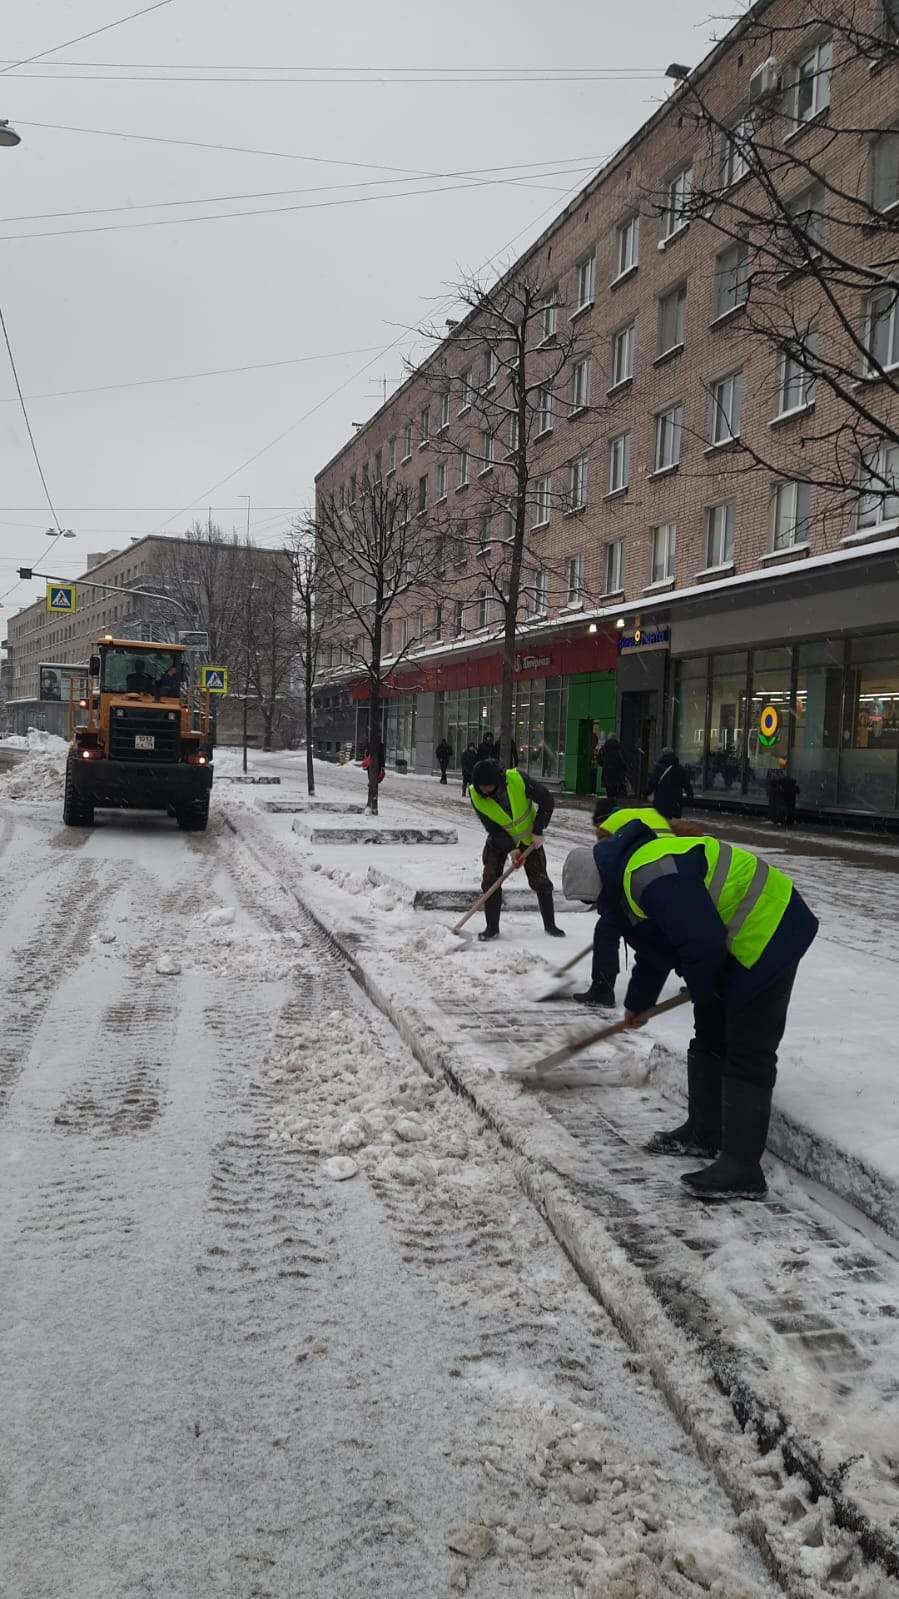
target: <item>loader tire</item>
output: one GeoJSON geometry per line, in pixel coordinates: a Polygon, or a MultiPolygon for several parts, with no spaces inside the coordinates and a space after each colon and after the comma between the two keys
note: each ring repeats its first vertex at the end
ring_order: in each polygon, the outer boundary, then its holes
{"type": "Polygon", "coordinates": [[[76,791],[71,774],[70,763],[67,763],[64,794],[63,817],[64,824],[68,826],[89,827],[94,824],[94,806],[81,798],[76,791]]]}
{"type": "Polygon", "coordinates": [[[208,793],[177,808],[175,812],[176,819],[179,829],[186,831],[205,831],[207,827],[209,808],[209,797],[208,793]]]}

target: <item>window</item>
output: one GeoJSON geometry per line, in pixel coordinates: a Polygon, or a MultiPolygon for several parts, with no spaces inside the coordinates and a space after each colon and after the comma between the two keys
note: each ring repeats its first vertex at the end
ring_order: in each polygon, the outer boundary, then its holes
{"type": "Polygon", "coordinates": [[[725,133],[725,145],[722,166],[722,185],[727,188],[741,180],[748,171],[754,127],[751,113],[745,112],[725,133]]]}
{"type": "Polygon", "coordinates": [[[735,372],[713,383],[710,392],[709,423],[709,442],[713,446],[725,443],[738,437],[740,430],[740,422],[742,391],[742,372],[735,372]]]}
{"type": "Polygon", "coordinates": [[[468,555],[468,549],[465,528],[465,524],[460,524],[460,531],[454,539],[454,546],[453,559],[455,568],[463,568],[467,565],[468,555]]]}
{"type": "Polygon", "coordinates": [[[488,472],[493,468],[495,453],[495,435],[490,429],[482,430],[481,440],[482,462],[482,472],[488,472]]]}
{"type": "Polygon", "coordinates": [[[805,545],[808,541],[809,521],[809,484],[801,480],[791,480],[777,484],[772,499],[772,549],[776,551],[788,549],[795,546],[805,545]]]}
{"type": "Polygon", "coordinates": [[[623,561],[624,547],[623,540],[616,540],[606,544],[604,548],[603,569],[604,594],[611,594],[619,592],[623,589],[623,561]]]}
{"type": "Polygon", "coordinates": [[[815,258],[821,253],[824,229],[824,206],[825,200],[823,183],[816,183],[801,191],[787,206],[789,233],[785,248],[790,261],[800,266],[810,257],[815,258]]]}
{"type": "Polygon", "coordinates": [[[437,466],[437,493],[436,497],[438,503],[447,498],[448,478],[448,467],[446,461],[440,461],[437,466]]]}
{"type": "Polygon", "coordinates": [[[693,167],[691,162],[679,170],[669,181],[666,186],[666,202],[663,220],[663,231],[665,239],[671,238],[685,226],[689,220],[688,211],[693,189],[693,167]]]}
{"type": "Polygon", "coordinates": [[[617,226],[616,234],[617,248],[616,255],[617,271],[616,276],[620,277],[634,269],[638,265],[639,249],[639,216],[633,215],[617,226]]]}
{"type": "MultiPolygon", "coordinates": [[[[872,154],[872,207],[879,212],[886,212],[899,203],[899,129],[883,132],[873,145],[872,154]]],[[[897,23],[899,23],[899,0],[897,0],[897,23]]]]}
{"type": "Polygon", "coordinates": [[[554,412],[554,395],[552,382],[541,386],[538,391],[537,434],[539,436],[551,430],[553,426],[554,412]]]}
{"type": "Polygon", "coordinates": [[[349,496],[350,504],[354,504],[357,496],[357,478],[355,473],[352,473],[350,479],[350,483],[349,496]]]}
{"type": "Polygon", "coordinates": [[[459,414],[461,414],[471,407],[473,396],[473,377],[472,370],[468,369],[461,375],[460,382],[460,403],[459,414]]]}
{"type": "Polygon", "coordinates": [[[424,610],[420,610],[417,614],[416,633],[417,641],[419,645],[423,644],[425,635],[425,614],[424,610]]]}
{"type": "Polygon", "coordinates": [[[430,409],[427,407],[422,410],[420,418],[420,444],[425,445],[429,442],[430,434],[430,409]]]}
{"type": "MultiPolygon", "coordinates": [[[[390,656],[393,652],[393,623],[388,621],[383,624],[383,633],[384,651],[386,655],[390,656]]],[[[341,659],[344,659],[344,646],[341,646],[341,659]]]]}
{"type": "Polygon", "coordinates": [[[576,269],[576,312],[581,311],[593,304],[595,296],[595,276],[596,258],[594,249],[579,262],[576,269]]]}
{"type": "Polygon", "coordinates": [[[721,317],[746,303],[748,292],[748,251],[745,243],[736,243],[718,255],[716,262],[716,316],[721,317]]]}
{"type": "Polygon", "coordinates": [[[567,605],[574,605],[582,602],[584,589],[584,557],[582,553],[568,559],[567,566],[567,605]]]}
{"type": "Polygon", "coordinates": [[[498,367],[498,353],[492,348],[487,350],[485,357],[484,372],[484,386],[485,390],[490,390],[495,386],[498,367]]]}
{"type": "Polygon", "coordinates": [[[569,464],[569,478],[567,502],[568,511],[579,510],[587,504],[587,489],[588,461],[586,455],[582,455],[569,464]]]}
{"type": "Polygon", "coordinates": [[[477,597],[475,609],[475,625],[478,630],[486,629],[489,625],[489,618],[490,604],[489,597],[486,591],[482,590],[477,597]]]}
{"type": "Polygon", "coordinates": [[[572,373],[571,394],[571,409],[572,413],[588,408],[590,401],[591,375],[591,359],[588,355],[575,363],[572,373]]]}
{"type": "Polygon", "coordinates": [[[899,43],[899,0],[882,0],[882,33],[886,42],[894,45],[899,43]]]}
{"type": "Polygon", "coordinates": [[[708,508],[706,515],[706,561],[708,569],[718,569],[731,566],[734,560],[736,503],[733,499],[708,508]]]}
{"type": "Polygon", "coordinates": [[[685,340],[686,284],[682,283],[659,300],[659,354],[663,355],[683,346],[685,340]]]}
{"type": "Polygon", "coordinates": [[[398,648],[401,652],[408,646],[408,619],[402,618],[398,625],[398,632],[399,636],[398,643],[398,648]]]}
{"type": "Polygon", "coordinates": [[[784,352],[781,360],[777,416],[784,416],[813,404],[815,391],[815,372],[809,370],[806,363],[813,359],[817,346],[817,336],[813,332],[806,337],[801,349],[802,358],[789,352],[784,352]]]}
{"type": "Polygon", "coordinates": [[[536,575],[534,593],[534,610],[536,614],[545,614],[548,609],[549,574],[546,568],[540,568],[536,575]]]}
{"type": "Polygon", "coordinates": [[[541,315],[542,336],[543,340],[548,340],[554,337],[557,331],[558,313],[558,291],[554,287],[545,297],[543,301],[541,315]]]}
{"type": "Polygon", "coordinates": [[[549,522],[550,514],[551,492],[551,477],[548,473],[537,478],[535,484],[535,514],[534,527],[545,526],[549,522]]]}
{"type": "Polygon", "coordinates": [[[397,445],[396,436],[389,438],[387,449],[388,472],[395,472],[397,455],[397,445]]]}
{"type": "Polygon", "coordinates": [[[441,602],[438,602],[435,607],[435,642],[442,642],[444,635],[443,612],[443,606],[441,602]]]}
{"type": "Polygon", "coordinates": [[[519,419],[517,410],[511,413],[509,419],[509,454],[515,454],[519,446],[519,419]]]}
{"type": "Polygon", "coordinates": [[[868,372],[873,373],[879,369],[888,369],[899,365],[899,295],[894,289],[885,289],[877,292],[869,299],[867,336],[866,340],[869,357],[868,372]]]}
{"type": "Polygon", "coordinates": [[[857,526],[860,531],[899,520],[899,445],[883,443],[880,448],[861,462],[859,486],[860,490],[857,511],[857,526]]]}
{"type": "Polygon", "coordinates": [[[612,387],[630,380],[633,376],[633,364],[635,333],[635,325],[633,322],[613,335],[612,346],[612,387]]]}
{"type": "Polygon", "coordinates": [[[459,638],[464,634],[464,603],[460,600],[456,600],[454,608],[454,637],[459,638]]]}
{"type": "Polygon", "coordinates": [[[682,406],[677,404],[657,415],[655,447],[654,470],[658,472],[670,469],[679,464],[681,450],[682,406]]]}
{"type": "Polygon", "coordinates": [[[489,513],[483,513],[480,519],[478,537],[478,549],[481,556],[485,555],[489,547],[491,540],[490,526],[491,522],[491,518],[489,513]]]}
{"type": "Polygon", "coordinates": [[[797,126],[812,119],[825,109],[830,103],[830,83],[832,59],[832,41],[827,39],[799,61],[796,70],[794,121],[797,126]]]}
{"type": "Polygon", "coordinates": [[[458,453],[458,487],[462,488],[469,483],[470,473],[470,450],[466,447],[461,447],[458,453]]]}
{"type": "Polygon", "coordinates": [[[422,514],[427,510],[428,504],[428,476],[426,474],[419,478],[418,489],[418,501],[417,506],[418,514],[422,514]]]}
{"type": "Polygon", "coordinates": [[[650,582],[654,584],[664,582],[673,579],[676,538],[676,523],[667,522],[653,528],[651,536],[650,582]]]}
{"type": "Polygon", "coordinates": [[[445,429],[449,426],[450,417],[451,397],[450,391],[447,387],[444,391],[441,397],[440,424],[441,431],[445,429]]]}
{"type": "Polygon", "coordinates": [[[411,422],[405,425],[403,436],[403,460],[407,460],[411,458],[413,445],[413,430],[411,422]]]}
{"type": "Polygon", "coordinates": [[[629,479],[630,433],[625,433],[609,440],[609,493],[616,493],[628,487],[629,479]]]}
{"type": "Polygon", "coordinates": [[[447,539],[445,535],[442,535],[437,539],[435,560],[436,572],[439,577],[445,577],[447,561],[447,539]]]}
{"type": "Polygon", "coordinates": [[[382,451],[378,450],[375,454],[374,459],[374,479],[376,483],[380,483],[382,478],[382,451]]]}

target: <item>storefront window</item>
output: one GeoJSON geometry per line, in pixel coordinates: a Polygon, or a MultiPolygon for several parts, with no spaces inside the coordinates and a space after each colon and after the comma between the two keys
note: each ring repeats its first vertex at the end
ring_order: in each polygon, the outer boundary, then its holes
{"type": "Polygon", "coordinates": [[[853,641],[850,648],[850,663],[846,676],[846,690],[843,705],[842,740],[838,789],[838,803],[854,810],[891,811],[896,807],[897,756],[899,749],[899,638],[895,635],[881,635],[853,641]]]}
{"type": "Polygon", "coordinates": [[[797,652],[796,692],[793,710],[789,773],[799,784],[801,805],[830,806],[836,804],[843,686],[843,664],[845,649],[843,641],[818,640],[800,645],[797,652]]]}
{"type": "Polygon", "coordinates": [[[778,760],[782,758],[789,760],[792,734],[792,698],[791,694],[793,655],[792,647],[772,648],[753,652],[751,691],[747,728],[746,795],[755,799],[766,799],[770,776],[778,770],[778,760]],[[775,711],[777,720],[776,742],[769,746],[763,743],[762,716],[769,709],[775,711]]]}
{"type": "Polygon", "coordinates": [[[694,785],[703,786],[706,737],[708,660],[704,657],[680,660],[676,662],[673,737],[675,748],[694,785]]]}
{"type": "MultiPolygon", "coordinates": [[[[517,749],[520,769],[538,778],[560,779],[564,771],[564,732],[567,713],[567,685],[562,678],[527,680],[514,687],[512,727],[517,749]]],[[[439,698],[436,709],[436,743],[444,733],[453,748],[453,767],[459,767],[462,752],[471,740],[477,747],[488,730],[498,739],[500,724],[501,685],[449,691],[439,698]]]]}
{"type": "Polygon", "coordinates": [[[746,726],[746,687],[747,657],[745,651],[711,658],[711,679],[709,739],[704,784],[705,791],[738,795],[742,792],[742,772],[746,726]]]}

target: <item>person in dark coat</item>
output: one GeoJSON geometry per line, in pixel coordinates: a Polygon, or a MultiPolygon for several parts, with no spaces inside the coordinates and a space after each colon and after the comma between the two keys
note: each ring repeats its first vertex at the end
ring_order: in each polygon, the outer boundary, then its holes
{"type": "Polygon", "coordinates": [[[499,748],[491,731],[487,731],[477,747],[477,760],[494,760],[499,761],[499,748]]]}
{"type": "Polygon", "coordinates": [[[478,757],[476,747],[473,741],[470,741],[461,756],[462,793],[464,798],[467,793],[478,757]]]}
{"type": "Polygon", "coordinates": [[[617,736],[611,733],[598,751],[597,763],[602,773],[602,782],[607,798],[611,799],[623,797],[627,794],[629,785],[629,775],[617,736]]]}
{"type": "MultiPolygon", "coordinates": [[[[565,937],[564,931],[555,925],[553,885],[548,876],[543,836],[554,810],[554,797],[542,784],[513,768],[503,771],[495,760],[479,760],[475,765],[471,787],[470,800],[488,834],[482,855],[483,871],[481,887],[484,893],[503,876],[509,855],[514,852],[516,865],[523,864],[529,885],[535,892],[546,932],[552,937],[565,937]],[[532,846],[531,853],[525,856],[525,851],[532,846]]],[[[498,938],[503,889],[498,889],[484,904],[486,928],[478,935],[480,942],[498,938]]]]}
{"type": "Polygon", "coordinates": [[[435,754],[439,765],[441,774],[440,781],[444,786],[447,782],[447,767],[453,756],[453,751],[452,747],[444,736],[436,748],[435,754]]]}
{"type": "Polygon", "coordinates": [[[760,1160],[766,1145],[777,1059],[798,964],[816,936],[819,924],[787,876],[747,851],[710,837],[661,836],[625,809],[612,813],[601,826],[593,855],[600,886],[597,907],[610,938],[624,939],[635,954],[625,1002],[625,1019],[631,1027],[655,1004],[672,969],[678,973],[688,990],[694,1006],[694,1035],[688,1051],[688,1115],[682,1126],[655,1135],[646,1147],[655,1154],[717,1156],[709,1167],[682,1175],[688,1190],[696,1196],[758,1197],[767,1191],[760,1160]]]}
{"type": "Polygon", "coordinates": [[[800,791],[798,783],[788,775],[787,764],[785,758],[779,758],[777,771],[770,775],[768,785],[768,817],[774,825],[794,826],[796,818],[796,801],[800,791]]]}
{"type": "Polygon", "coordinates": [[[645,793],[652,801],[656,810],[668,819],[681,817],[683,800],[693,803],[694,795],[689,778],[671,746],[665,746],[647,781],[645,793]]]}

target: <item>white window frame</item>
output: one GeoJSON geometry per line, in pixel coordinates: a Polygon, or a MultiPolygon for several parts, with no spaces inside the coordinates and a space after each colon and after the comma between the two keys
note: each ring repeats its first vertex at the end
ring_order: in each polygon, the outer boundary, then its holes
{"type": "Polygon", "coordinates": [[[884,325],[887,330],[886,339],[885,360],[877,358],[880,368],[886,371],[899,366],[899,294],[886,287],[869,296],[866,320],[866,348],[868,352],[867,370],[870,375],[876,375],[874,343],[875,326],[884,325]]]}
{"type": "Polygon", "coordinates": [[[736,500],[732,498],[707,507],[705,513],[706,553],[706,566],[708,570],[721,570],[732,566],[734,562],[736,524],[736,500]]]}
{"type": "Polygon", "coordinates": [[[881,131],[872,146],[871,165],[871,199],[872,209],[881,214],[887,214],[899,205],[899,128],[894,127],[881,131]]]}
{"type": "Polygon", "coordinates": [[[425,613],[424,609],[420,609],[417,614],[417,622],[416,631],[418,644],[422,646],[425,636],[425,613]]]}
{"type": "Polygon", "coordinates": [[[634,213],[618,224],[616,231],[616,256],[617,268],[615,282],[637,268],[639,261],[639,213],[634,213]]]}
{"type": "Polygon", "coordinates": [[[553,383],[548,382],[541,385],[538,390],[537,431],[537,438],[553,430],[554,424],[554,411],[555,399],[553,383]]]}
{"type": "Polygon", "coordinates": [[[810,486],[806,480],[785,479],[775,484],[771,498],[771,551],[776,553],[808,545],[809,522],[810,486]]]}
{"type": "Polygon", "coordinates": [[[677,403],[656,414],[655,423],[654,472],[659,473],[673,470],[680,464],[681,458],[683,415],[683,403],[677,403]]]}
{"type": "Polygon", "coordinates": [[[444,608],[442,600],[435,603],[435,642],[443,642],[444,638],[444,608]]]}
{"type": "Polygon", "coordinates": [[[355,504],[357,496],[357,475],[355,472],[350,475],[349,500],[350,505],[355,504]]]}
{"type": "Polygon", "coordinates": [[[534,592],[534,614],[539,615],[547,614],[548,609],[549,573],[546,567],[540,567],[536,574],[534,592]]]}
{"type": "Polygon", "coordinates": [[[420,448],[426,446],[430,440],[430,407],[428,406],[422,409],[420,416],[420,448]]]}
{"type": "Polygon", "coordinates": [[[623,592],[624,544],[624,539],[617,539],[606,542],[603,552],[603,595],[623,592]]]}
{"type": "Polygon", "coordinates": [[[716,262],[716,319],[725,316],[746,304],[748,297],[748,247],[745,242],[736,241],[717,255],[716,262]]]}
{"type": "Polygon", "coordinates": [[[451,409],[451,396],[450,389],[446,387],[441,396],[440,431],[442,431],[449,426],[451,409]]]}
{"type": "Polygon", "coordinates": [[[583,604],[584,592],[584,555],[580,553],[569,557],[567,563],[566,605],[571,607],[583,604]]]}
{"type": "Polygon", "coordinates": [[[471,407],[474,395],[473,374],[472,369],[468,368],[460,376],[460,403],[458,415],[465,414],[471,407]]]}
{"type": "Polygon", "coordinates": [[[404,425],[403,440],[403,461],[407,461],[411,459],[413,447],[413,425],[411,421],[404,425]]]}
{"type": "Polygon", "coordinates": [[[628,430],[609,439],[609,494],[621,493],[628,488],[631,445],[631,435],[628,430]]]}
{"type": "Polygon", "coordinates": [[[576,302],[574,315],[587,310],[595,301],[596,271],[596,252],[594,248],[580,259],[576,266],[576,302]]]}
{"type": "Polygon", "coordinates": [[[468,446],[460,446],[458,453],[458,488],[466,487],[470,481],[470,450],[468,446]]]}
{"type": "Polygon", "coordinates": [[[692,196],[694,169],[692,159],[680,167],[665,185],[666,201],[663,219],[663,240],[668,241],[685,229],[690,222],[686,214],[686,208],[692,196]]]}
{"type": "Polygon", "coordinates": [[[859,532],[868,531],[899,522],[899,445],[884,441],[872,455],[861,461],[859,473],[859,496],[857,504],[856,525],[859,532]],[[894,485],[892,491],[886,486],[888,482],[894,485]],[[872,488],[872,481],[878,485],[872,488]]]}
{"type": "Polygon", "coordinates": [[[490,347],[487,351],[485,361],[485,370],[484,388],[487,393],[495,388],[499,364],[498,354],[494,348],[490,347]]]}
{"type": "MultiPolygon", "coordinates": [[[[776,420],[804,411],[814,404],[816,380],[814,371],[810,372],[788,352],[783,352],[780,362],[778,388],[778,406],[776,420]]],[[[803,347],[807,356],[813,360],[817,349],[817,335],[811,332],[805,339],[803,347]]]]}
{"type": "Polygon", "coordinates": [[[437,488],[436,503],[439,503],[446,499],[448,494],[448,463],[444,460],[440,460],[437,465],[437,488]]]}
{"type": "Polygon", "coordinates": [[[730,373],[710,384],[709,407],[709,445],[713,447],[729,443],[738,438],[740,433],[743,375],[741,369],[730,373]]]}
{"type": "Polygon", "coordinates": [[[453,637],[458,638],[463,637],[465,633],[465,609],[464,602],[456,599],[454,608],[453,631],[453,637]]]}
{"type": "Polygon", "coordinates": [[[672,581],[675,573],[676,533],[676,522],[669,521],[657,525],[651,531],[650,568],[650,585],[672,581]]]}
{"type": "Polygon", "coordinates": [[[490,625],[490,597],[487,589],[483,589],[476,595],[475,606],[475,631],[485,631],[490,625]]]}
{"type": "Polygon", "coordinates": [[[787,212],[791,219],[800,226],[804,240],[804,248],[791,234],[787,241],[786,253],[794,259],[798,268],[803,264],[807,255],[816,258],[821,254],[823,244],[825,193],[824,184],[817,181],[808,185],[787,203],[787,212]]]}
{"type": "Polygon", "coordinates": [[[551,474],[543,474],[535,480],[535,490],[534,495],[535,513],[534,528],[539,528],[548,525],[550,519],[551,499],[551,474]]]}
{"type": "Polygon", "coordinates": [[[577,511],[583,509],[587,503],[588,479],[588,458],[585,452],[569,463],[569,474],[567,504],[568,511],[577,511]]]}
{"type": "Polygon", "coordinates": [[[612,387],[616,387],[633,379],[634,371],[635,321],[632,321],[613,335],[612,342],[612,387]]]}
{"type": "Polygon", "coordinates": [[[508,454],[513,455],[517,453],[519,446],[519,436],[520,432],[519,423],[519,418],[517,410],[513,410],[510,414],[509,419],[509,441],[508,454]]]}
{"type": "Polygon", "coordinates": [[[829,38],[820,42],[796,62],[795,72],[793,113],[794,127],[798,128],[813,120],[829,107],[833,56],[833,41],[829,38]]]}
{"type": "Polygon", "coordinates": [[[553,288],[543,299],[541,312],[542,342],[550,341],[556,335],[558,323],[558,311],[559,305],[557,288],[553,288]]]}
{"type": "Polygon", "coordinates": [[[388,467],[388,474],[396,470],[397,458],[397,444],[396,437],[392,436],[388,441],[387,451],[388,467]]]}
{"type": "Polygon", "coordinates": [[[754,132],[754,124],[752,112],[747,110],[726,130],[723,153],[721,181],[724,188],[729,188],[740,182],[749,170],[749,159],[745,146],[752,139],[754,132]]]}
{"type": "Polygon", "coordinates": [[[417,514],[422,515],[426,513],[428,508],[428,500],[429,488],[428,475],[427,473],[420,477],[418,482],[417,503],[417,514]]]}
{"type": "Polygon", "coordinates": [[[659,358],[669,354],[684,347],[685,340],[687,287],[683,281],[659,298],[659,358]],[[667,321],[671,321],[674,337],[668,342],[665,331],[667,321]],[[673,313],[669,315],[667,308],[673,306],[673,313]]]}
{"type": "Polygon", "coordinates": [[[576,361],[572,369],[570,414],[573,415],[588,408],[590,404],[592,371],[592,359],[588,354],[576,361]]]}
{"type": "Polygon", "coordinates": [[[482,464],[479,474],[483,475],[492,470],[495,460],[495,433],[490,429],[484,429],[481,434],[482,450],[482,464]]]}

